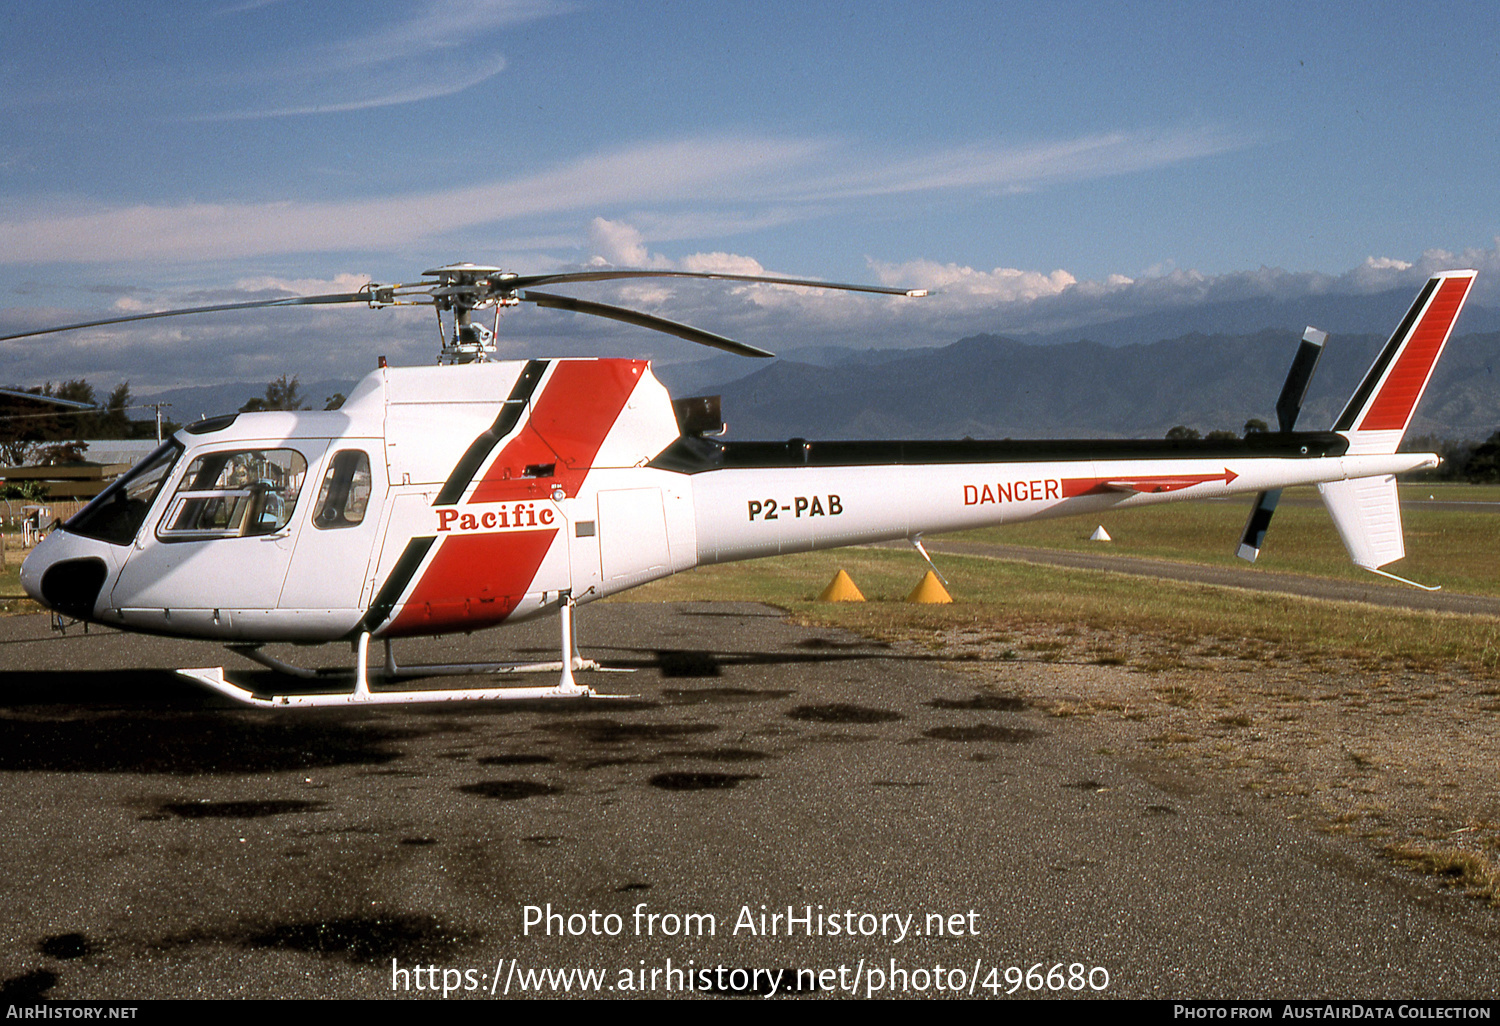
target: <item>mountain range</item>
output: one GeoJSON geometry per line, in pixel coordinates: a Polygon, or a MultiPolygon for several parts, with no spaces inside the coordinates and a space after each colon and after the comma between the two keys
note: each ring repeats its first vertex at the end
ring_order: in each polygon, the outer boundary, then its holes
{"type": "MultiPolygon", "coordinates": [[[[1245,335],[1188,335],[1158,342],[1114,348],[1090,341],[1042,345],[991,335],[972,336],[948,346],[826,366],[783,360],[706,390],[720,395],[730,438],[931,438],[1160,437],[1175,425],[1240,432],[1251,417],[1275,424],[1274,406],[1301,333],[1275,329],[1245,335]]],[[[1453,340],[1416,415],[1410,433],[1459,438],[1485,438],[1500,427],[1500,331],[1453,340]]],[[[1362,334],[1329,342],[1298,424],[1304,430],[1330,427],[1386,339],[1362,334]]]]}
{"type": "MultiPolygon", "coordinates": [[[[1304,326],[1313,323],[1331,335],[1298,426],[1310,430],[1329,426],[1411,301],[1410,290],[1398,290],[1369,296],[1308,296],[1296,300],[1244,299],[1145,314],[1063,331],[1010,336],[980,333],[942,347],[903,349],[782,346],[783,357],[766,363],[726,354],[654,367],[673,395],[720,394],[730,438],[1159,437],[1175,425],[1240,432],[1251,417],[1274,423],[1274,404],[1304,326]]],[[[1410,434],[1482,440],[1500,428],[1500,311],[1470,304],[1417,413],[1410,434]]],[[[161,391],[149,398],[174,404],[166,415],[182,423],[235,410],[265,389],[264,381],[161,391]]],[[[351,391],[354,381],[327,380],[301,385],[311,404],[321,409],[326,396],[351,391]]]]}

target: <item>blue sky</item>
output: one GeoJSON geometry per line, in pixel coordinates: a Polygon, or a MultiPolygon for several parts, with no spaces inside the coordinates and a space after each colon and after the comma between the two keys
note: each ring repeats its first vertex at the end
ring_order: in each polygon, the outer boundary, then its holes
{"type": "MultiPolygon", "coordinates": [[[[1480,266],[1479,302],[1500,298],[1500,210],[1494,172],[1500,162],[1500,22],[1490,4],[628,3],[482,0],[391,4],[238,0],[155,3],[0,3],[0,330],[169,306],[345,289],[358,280],[408,281],[435,264],[467,259],[530,272],[593,264],[756,271],[941,289],[925,302],[659,284],[579,287],[576,294],[630,303],[774,350],[821,343],[870,346],[943,344],[973,331],[1048,327],[1228,295],[1370,290],[1408,284],[1437,266],[1480,266]]],[[[24,384],[82,375],[102,384],[128,378],[138,391],[229,378],[358,376],[380,350],[401,363],[433,358],[431,315],[354,309],[263,313],[102,329],[34,343],[0,343],[1,379],[24,384]]],[[[563,313],[522,309],[504,320],[509,355],[603,352],[686,359],[685,343],[563,313]]]]}

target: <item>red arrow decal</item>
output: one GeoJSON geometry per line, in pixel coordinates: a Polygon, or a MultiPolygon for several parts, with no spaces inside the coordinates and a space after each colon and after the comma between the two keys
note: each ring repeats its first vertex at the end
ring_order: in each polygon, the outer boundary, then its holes
{"type": "Polygon", "coordinates": [[[1126,492],[1151,494],[1175,491],[1210,482],[1218,482],[1227,486],[1240,476],[1227,468],[1220,474],[1198,475],[1168,475],[1077,479],[1062,479],[1062,498],[1111,492],[1126,492]]]}

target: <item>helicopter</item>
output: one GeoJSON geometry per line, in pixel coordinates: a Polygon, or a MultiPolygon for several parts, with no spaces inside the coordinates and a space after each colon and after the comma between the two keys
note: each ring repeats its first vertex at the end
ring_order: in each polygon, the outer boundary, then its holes
{"type": "Polygon", "coordinates": [[[24,589],[56,615],[131,631],[212,640],[278,673],[314,679],[322,675],[264,652],[266,644],[349,642],[354,654],[353,690],[264,695],[229,681],[221,665],[177,672],[241,703],[278,708],[472,700],[608,697],[577,681],[574,673],[601,668],[578,653],[572,624],[575,607],[699,565],[905,539],[928,561],[923,535],[1177,501],[1256,495],[1237,554],[1255,560],[1284,487],[1315,484],[1355,565],[1412,585],[1381,568],[1405,555],[1394,474],[1437,466],[1438,455],[1396,451],[1474,281],[1473,270],[1444,271],[1431,277],[1329,431],[1294,429],[1327,335],[1307,329],[1277,402],[1278,430],[1230,440],[725,441],[717,396],[673,400],[644,360],[623,358],[495,360],[495,333],[473,314],[528,303],[615,319],[742,355],[769,358],[765,350],[650,314],[535,290],[537,285],[652,277],[698,278],[922,297],[926,291],[765,276],[663,271],[599,270],[523,276],[480,264],[452,264],[426,271],[420,283],[365,286],[354,292],[136,314],[22,333],[11,338],[152,318],[250,308],[350,303],[434,306],[445,343],[438,366],[377,368],[334,411],[239,413],[185,426],[42,541],[21,567],[24,589]],[[398,638],[472,631],[555,613],[560,621],[559,659],[551,662],[402,666],[394,658],[398,638]],[[430,689],[370,686],[424,675],[559,672],[555,686],[430,689]],[[384,642],[384,665],[371,667],[370,643],[384,642]]]}

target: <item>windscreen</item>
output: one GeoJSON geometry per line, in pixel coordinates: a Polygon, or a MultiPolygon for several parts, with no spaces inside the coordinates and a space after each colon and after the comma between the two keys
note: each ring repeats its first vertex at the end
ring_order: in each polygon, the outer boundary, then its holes
{"type": "Polygon", "coordinates": [[[107,488],[63,526],[68,532],[119,545],[129,545],[138,533],[159,490],[183,450],[175,441],[168,441],[107,488]]]}

